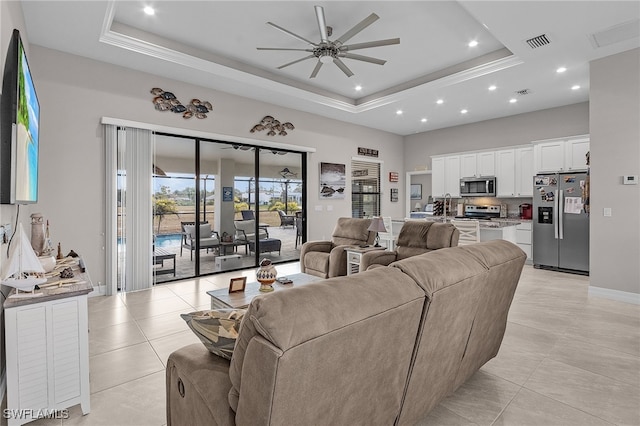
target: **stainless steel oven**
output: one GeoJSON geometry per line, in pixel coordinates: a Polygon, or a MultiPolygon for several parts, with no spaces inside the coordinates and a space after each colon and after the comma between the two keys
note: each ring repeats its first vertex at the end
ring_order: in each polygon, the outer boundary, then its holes
{"type": "Polygon", "coordinates": [[[460,178],[460,195],[464,197],[479,197],[496,196],[496,177],[486,177],[474,178],[460,178]]]}

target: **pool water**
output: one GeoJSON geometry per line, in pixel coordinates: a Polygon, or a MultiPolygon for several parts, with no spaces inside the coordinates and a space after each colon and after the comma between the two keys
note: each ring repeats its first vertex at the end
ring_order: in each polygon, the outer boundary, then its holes
{"type": "Polygon", "coordinates": [[[179,233],[175,234],[165,234],[155,235],[155,247],[177,247],[181,245],[182,234],[179,233]]]}

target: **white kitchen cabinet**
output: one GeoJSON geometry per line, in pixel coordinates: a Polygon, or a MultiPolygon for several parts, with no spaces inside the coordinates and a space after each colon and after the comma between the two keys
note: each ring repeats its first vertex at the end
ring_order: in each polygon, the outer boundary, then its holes
{"type": "Polygon", "coordinates": [[[516,226],[516,243],[527,255],[527,261],[531,262],[532,258],[532,222],[523,222],[516,226]]]}
{"type": "Polygon", "coordinates": [[[515,195],[518,197],[533,197],[533,148],[530,147],[515,148],[515,195]]]}
{"type": "Polygon", "coordinates": [[[449,156],[445,157],[445,194],[449,193],[451,197],[456,198],[460,197],[460,156],[456,155],[454,156],[449,156]]]}
{"type": "Polygon", "coordinates": [[[464,154],[460,156],[460,177],[477,177],[477,153],[467,153],[469,154],[464,154]]]}
{"type": "Polygon", "coordinates": [[[572,171],[581,170],[587,170],[588,167],[586,163],[586,155],[590,148],[590,139],[586,137],[582,138],[570,139],[565,142],[565,164],[566,170],[572,171]]]}
{"type": "Polygon", "coordinates": [[[565,148],[564,144],[564,140],[558,140],[558,141],[539,143],[534,146],[535,169],[536,173],[555,172],[562,171],[564,168],[564,152],[565,148]]]}
{"type": "Polygon", "coordinates": [[[495,159],[496,166],[495,170],[496,182],[496,196],[501,197],[515,197],[515,149],[506,149],[495,152],[495,159]]]}
{"type": "Polygon", "coordinates": [[[477,154],[477,170],[478,176],[495,176],[495,151],[489,151],[487,152],[481,152],[477,154]]]}
{"type": "Polygon", "coordinates": [[[545,173],[562,172],[587,170],[585,155],[589,150],[589,135],[546,141],[534,142],[534,173],[545,173]]]}
{"type": "Polygon", "coordinates": [[[486,152],[470,153],[460,154],[460,178],[469,177],[474,177],[495,176],[495,151],[488,151],[486,152]]]}
{"type": "Polygon", "coordinates": [[[6,360],[8,426],[19,425],[32,421],[39,415],[52,415],[55,410],[62,410],[80,403],[83,414],[89,413],[90,407],[87,294],[93,289],[87,281],[76,285],[65,294],[48,294],[49,290],[44,290],[44,296],[27,298],[7,298],[4,304],[5,310],[6,360]]]}
{"type": "Polygon", "coordinates": [[[432,157],[432,197],[443,197],[445,193],[445,161],[444,157],[432,157]]]}

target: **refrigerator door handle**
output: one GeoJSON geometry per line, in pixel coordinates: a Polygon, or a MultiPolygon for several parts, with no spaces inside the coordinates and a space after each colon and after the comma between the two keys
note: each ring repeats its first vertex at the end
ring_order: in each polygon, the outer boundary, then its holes
{"type": "Polygon", "coordinates": [[[557,239],[559,238],[559,234],[558,215],[558,208],[559,204],[558,200],[559,198],[559,194],[556,194],[554,201],[553,214],[553,218],[554,238],[557,239]]]}
{"type": "Polygon", "coordinates": [[[564,208],[563,194],[563,190],[558,190],[558,215],[559,221],[558,225],[559,231],[559,239],[563,239],[563,230],[564,226],[563,221],[564,214],[563,211],[560,211],[560,208],[564,208]]]}

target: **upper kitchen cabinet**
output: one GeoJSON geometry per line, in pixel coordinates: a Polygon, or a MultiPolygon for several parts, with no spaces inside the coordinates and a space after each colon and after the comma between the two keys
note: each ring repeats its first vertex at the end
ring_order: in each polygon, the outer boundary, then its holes
{"type": "Polygon", "coordinates": [[[565,142],[565,165],[569,171],[580,170],[587,170],[588,166],[586,163],[586,155],[589,151],[590,147],[590,141],[589,137],[580,137],[582,138],[570,139],[565,142]]]}
{"type": "Polygon", "coordinates": [[[497,192],[496,190],[496,196],[501,197],[531,197],[533,193],[533,149],[530,147],[520,147],[518,148],[501,150],[495,152],[495,160],[496,166],[495,171],[497,192]]]}
{"type": "Polygon", "coordinates": [[[589,149],[589,135],[585,135],[568,138],[534,142],[534,172],[539,173],[572,171],[587,170],[585,156],[589,149]]]}
{"type": "Polygon", "coordinates": [[[506,149],[495,152],[496,166],[495,174],[496,178],[496,196],[501,197],[515,197],[515,149],[506,149]]]}
{"type": "Polygon", "coordinates": [[[517,197],[533,197],[533,167],[534,163],[533,158],[533,148],[530,147],[515,148],[515,192],[517,197]]]}
{"type": "Polygon", "coordinates": [[[460,155],[453,155],[451,156],[442,156],[432,157],[432,196],[436,198],[442,198],[448,193],[451,197],[456,198],[460,196],[460,191],[459,187],[460,181],[460,155]]]}
{"type": "Polygon", "coordinates": [[[488,151],[490,152],[468,153],[460,155],[460,173],[461,177],[487,177],[495,175],[495,155],[494,151],[488,151]]]}

